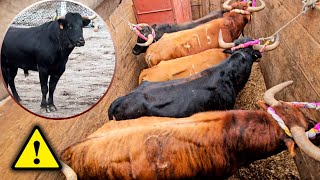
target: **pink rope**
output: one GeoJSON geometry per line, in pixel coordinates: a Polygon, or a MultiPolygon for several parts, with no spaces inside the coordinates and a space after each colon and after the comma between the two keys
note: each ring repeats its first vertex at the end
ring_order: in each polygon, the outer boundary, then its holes
{"type": "Polygon", "coordinates": [[[316,131],[320,132],[320,123],[319,123],[316,125],[315,126],[313,129],[318,130],[316,131]]]}
{"type": "MultiPolygon", "coordinates": [[[[142,30],[142,28],[141,27],[137,25],[133,25],[133,29],[136,34],[141,38],[146,41],[148,41],[148,38],[146,37],[142,34],[141,34],[140,30],[142,30]]],[[[151,28],[152,30],[152,35],[154,39],[155,37],[155,32],[153,28],[151,28]]]]}
{"type": "Polygon", "coordinates": [[[297,107],[302,108],[315,109],[319,109],[320,107],[320,102],[292,102],[290,103],[297,107]]]}
{"type": "Polygon", "coordinates": [[[256,7],[256,0],[252,0],[252,7],[256,7]]]}
{"type": "Polygon", "coordinates": [[[149,39],[147,38],[143,35],[141,33],[138,29],[135,28],[134,31],[139,37],[146,41],[149,39]]]}
{"type": "Polygon", "coordinates": [[[247,42],[231,48],[232,51],[243,48],[248,48],[246,47],[252,46],[256,44],[260,44],[260,40],[258,39],[256,40],[247,42]]]}

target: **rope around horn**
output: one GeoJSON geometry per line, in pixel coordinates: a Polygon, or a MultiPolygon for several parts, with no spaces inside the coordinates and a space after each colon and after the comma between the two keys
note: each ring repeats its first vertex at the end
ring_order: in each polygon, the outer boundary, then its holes
{"type": "MultiPolygon", "coordinates": [[[[292,137],[292,135],[288,127],[287,127],[282,119],[275,111],[272,107],[268,107],[267,110],[267,111],[279,125],[289,137],[292,137]]],[[[305,132],[307,137],[310,139],[315,138],[317,134],[320,134],[320,121],[319,123],[314,126],[314,127],[309,130],[310,131],[305,132]]]]}

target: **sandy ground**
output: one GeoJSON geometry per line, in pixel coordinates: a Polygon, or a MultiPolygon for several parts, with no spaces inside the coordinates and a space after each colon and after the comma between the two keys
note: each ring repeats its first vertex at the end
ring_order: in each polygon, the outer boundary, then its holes
{"type": "Polygon", "coordinates": [[[54,97],[54,102],[58,110],[58,111],[48,113],[40,109],[41,98],[42,96],[38,72],[29,71],[30,75],[26,78],[20,68],[15,80],[17,90],[22,100],[21,104],[26,108],[32,112],[44,116],[57,118],[68,117],[76,115],[87,110],[95,104],[105,93],[111,81],[113,75],[115,64],[115,51],[111,37],[105,26],[99,21],[101,25],[101,29],[97,32],[93,32],[93,28],[84,28],[84,36],[86,43],[84,47],[76,47],[70,55],[66,66],[66,70],[57,85],[54,97]]]}
{"type": "MultiPolygon", "coordinates": [[[[229,180],[245,180],[249,179],[272,180],[277,180],[281,179],[285,180],[295,180],[300,178],[297,168],[292,157],[291,158],[287,151],[282,152],[266,159],[256,161],[246,167],[241,168],[238,173],[228,179],[229,180]]],[[[250,78],[245,87],[240,93],[238,97],[236,102],[235,109],[260,109],[255,103],[259,100],[263,100],[263,95],[266,89],[263,77],[260,70],[258,63],[253,64],[252,72],[250,78]]]]}

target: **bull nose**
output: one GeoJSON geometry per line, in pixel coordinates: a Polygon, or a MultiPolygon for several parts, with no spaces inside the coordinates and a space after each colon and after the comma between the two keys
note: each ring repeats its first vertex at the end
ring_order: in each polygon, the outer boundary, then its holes
{"type": "Polygon", "coordinates": [[[85,45],[85,41],[83,37],[80,37],[78,41],[76,43],[77,46],[84,46],[85,45]]]}
{"type": "Polygon", "coordinates": [[[139,55],[140,53],[140,52],[134,49],[133,48],[132,53],[135,55],[139,55]]]}

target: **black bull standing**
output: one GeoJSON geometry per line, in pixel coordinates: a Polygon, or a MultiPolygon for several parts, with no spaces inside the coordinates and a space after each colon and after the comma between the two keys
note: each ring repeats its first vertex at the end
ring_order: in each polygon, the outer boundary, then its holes
{"type": "Polygon", "coordinates": [[[21,101],[21,100],[16,90],[14,79],[17,74],[18,68],[22,68],[27,75],[28,70],[39,71],[39,75],[42,94],[41,108],[45,109],[48,112],[57,110],[54,104],[53,95],[57,84],[62,74],[64,73],[66,64],[69,56],[75,46],[79,47],[84,46],[85,42],[82,28],[90,23],[90,20],[95,18],[97,16],[85,17],[77,13],[67,13],[66,15],[58,18],[57,20],[46,23],[36,27],[26,28],[15,28],[11,27],[8,31],[5,37],[1,52],[1,68],[5,84],[10,86],[13,96],[17,101],[21,101]],[[46,96],[49,91],[48,102],[46,96]],[[49,82],[49,89],[48,86],[48,80],[49,82]]]}

